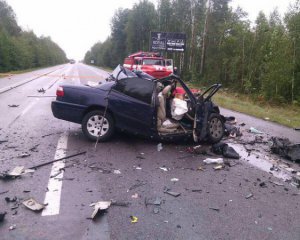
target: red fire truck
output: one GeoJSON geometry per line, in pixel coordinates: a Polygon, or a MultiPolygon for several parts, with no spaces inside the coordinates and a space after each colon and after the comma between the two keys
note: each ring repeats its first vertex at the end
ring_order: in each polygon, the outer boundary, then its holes
{"type": "Polygon", "coordinates": [[[173,61],[172,59],[166,59],[158,53],[152,52],[145,52],[139,51],[141,52],[134,53],[125,58],[123,66],[131,70],[139,70],[144,72],[156,78],[162,78],[168,76],[172,73],[174,72],[173,61]]]}

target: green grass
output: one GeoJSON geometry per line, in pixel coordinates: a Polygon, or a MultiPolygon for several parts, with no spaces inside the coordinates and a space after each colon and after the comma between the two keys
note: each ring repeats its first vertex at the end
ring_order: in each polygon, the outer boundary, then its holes
{"type": "MultiPolygon", "coordinates": [[[[279,105],[275,106],[265,102],[255,102],[248,97],[250,96],[230,92],[224,90],[220,90],[213,96],[213,101],[218,105],[224,108],[247,114],[253,116],[263,119],[268,118],[269,121],[275,122],[285,126],[296,128],[294,127],[300,128],[300,107],[291,105],[279,105]]],[[[195,87],[194,83],[189,85],[195,87]]]]}

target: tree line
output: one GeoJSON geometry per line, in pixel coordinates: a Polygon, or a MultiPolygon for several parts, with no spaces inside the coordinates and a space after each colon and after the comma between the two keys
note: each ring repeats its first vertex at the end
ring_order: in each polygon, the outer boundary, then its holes
{"type": "Polygon", "coordinates": [[[33,68],[42,67],[60,64],[66,62],[67,60],[65,53],[57,44],[52,41],[50,37],[37,37],[33,31],[23,31],[16,21],[16,16],[13,10],[4,0],[0,0],[0,72],[5,72],[33,68]]]}
{"type": "Polygon", "coordinates": [[[249,20],[246,13],[240,7],[234,10],[229,6],[230,0],[159,0],[157,7],[151,2],[147,0],[142,0],[129,9],[117,9],[111,21],[111,35],[103,42],[96,43],[85,55],[85,62],[89,64],[92,59],[97,66],[114,67],[118,64],[123,62],[124,58],[131,53],[141,50],[149,51],[149,36],[151,31],[180,32],[187,33],[186,49],[185,53],[164,53],[165,57],[172,58],[179,69],[182,77],[186,80],[191,80],[206,84],[218,82],[229,88],[242,93],[250,94],[255,98],[276,102],[300,104],[300,0],[296,0],[282,18],[276,9],[268,17],[261,11],[257,17],[254,26],[249,20]]]}

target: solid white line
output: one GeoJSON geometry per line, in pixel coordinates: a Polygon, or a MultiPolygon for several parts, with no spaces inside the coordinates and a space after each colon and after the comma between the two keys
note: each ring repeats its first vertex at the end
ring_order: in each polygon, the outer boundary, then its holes
{"type": "MultiPolygon", "coordinates": [[[[44,202],[48,204],[46,208],[42,211],[42,216],[45,216],[58,215],[60,210],[60,203],[62,187],[62,183],[63,175],[64,173],[62,169],[64,168],[65,164],[63,160],[62,161],[54,162],[52,166],[52,167],[48,184],[48,191],[46,194],[44,202]]],[[[63,133],[65,134],[62,134],[58,142],[54,159],[57,159],[65,157],[67,148],[68,137],[67,133],[63,133]]]]}

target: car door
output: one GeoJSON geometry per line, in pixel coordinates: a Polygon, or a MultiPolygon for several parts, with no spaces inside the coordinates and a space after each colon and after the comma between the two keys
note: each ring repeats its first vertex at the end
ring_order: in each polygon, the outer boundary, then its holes
{"type": "Polygon", "coordinates": [[[108,103],[109,109],[113,112],[115,119],[117,127],[121,129],[127,130],[131,132],[145,135],[149,135],[153,132],[155,123],[155,108],[153,99],[154,81],[135,77],[133,78],[127,78],[118,80],[116,84],[112,89],[109,95],[109,99],[108,103]]]}

